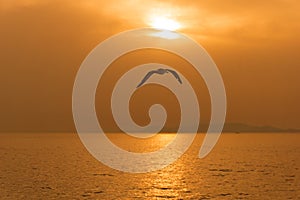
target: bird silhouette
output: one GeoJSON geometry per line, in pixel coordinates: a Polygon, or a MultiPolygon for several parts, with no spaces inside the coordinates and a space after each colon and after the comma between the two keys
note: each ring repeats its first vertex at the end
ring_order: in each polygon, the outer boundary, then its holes
{"type": "Polygon", "coordinates": [[[172,73],[173,76],[177,79],[180,84],[182,84],[182,82],[179,76],[176,71],[168,69],[164,69],[160,68],[160,69],[149,71],[151,72],[148,72],[142,80],[137,86],[137,88],[138,88],[144,84],[153,74],[157,74],[162,75],[166,73],[170,73],[168,72],[172,73]]]}

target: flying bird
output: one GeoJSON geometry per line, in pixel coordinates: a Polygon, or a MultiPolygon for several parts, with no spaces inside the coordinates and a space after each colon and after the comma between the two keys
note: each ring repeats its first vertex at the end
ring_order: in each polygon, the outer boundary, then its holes
{"type": "Polygon", "coordinates": [[[182,82],[179,76],[176,71],[168,69],[164,69],[160,68],[161,69],[153,70],[151,71],[146,74],[146,75],[142,80],[137,86],[137,88],[138,88],[144,84],[153,74],[157,74],[162,75],[166,73],[170,73],[168,72],[172,73],[173,76],[177,79],[180,84],[182,84],[182,82]]]}

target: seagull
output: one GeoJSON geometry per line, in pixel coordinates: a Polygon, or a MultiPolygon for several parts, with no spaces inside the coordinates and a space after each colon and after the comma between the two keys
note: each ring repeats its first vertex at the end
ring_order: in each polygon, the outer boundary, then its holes
{"type": "Polygon", "coordinates": [[[168,69],[164,69],[160,68],[156,70],[153,70],[147,73],[146,75],[142,80],[137,86],[137,88],[138,88],[144,84],[152,75],[156,73],[157,74],[162,75],[166,73],[170,73],[168,72],[172,73],[173,76],[177,79],[180,84],[182,84],[182,82],[179,76],[176,71],[168,69]]]}

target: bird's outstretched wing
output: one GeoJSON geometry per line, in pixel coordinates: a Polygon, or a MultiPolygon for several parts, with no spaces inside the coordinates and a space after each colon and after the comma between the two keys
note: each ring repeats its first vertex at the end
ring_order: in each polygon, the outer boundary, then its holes
{"type": "Polygon", "coordinates": [[[166,70],[173,74],[173,76],[177,79],[180,84],[182,84],[182,82],[179,76],[176,71],[168,69],[166,70]]]}
{"type": "Polygon", "coordinates": [[[148,72],[144,78],[142,80],[137,86],[136,88],[137,88],[143,85],[151,76],[152,75],[157,72],[153,71],[149,71],[151,72],[148,72]]]}

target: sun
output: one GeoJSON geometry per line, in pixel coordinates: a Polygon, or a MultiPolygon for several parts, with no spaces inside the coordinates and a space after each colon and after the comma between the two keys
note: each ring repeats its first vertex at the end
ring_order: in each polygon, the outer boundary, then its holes
{"type": "Polygon", "coordinates": [[[175,31],[181,28],[181,24],[175,20],[172,19],[164,16],[152,16],[150,19],[150,26],[156,29],[160,29],[164,30],[175,31]]]}

